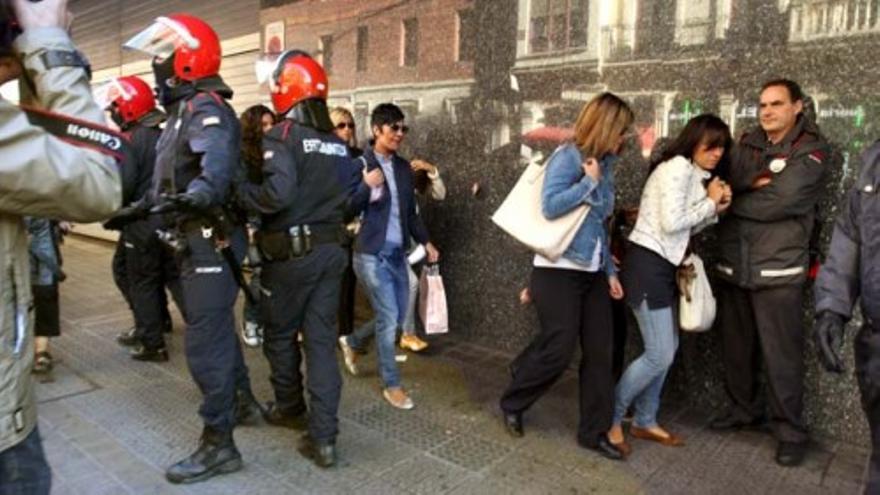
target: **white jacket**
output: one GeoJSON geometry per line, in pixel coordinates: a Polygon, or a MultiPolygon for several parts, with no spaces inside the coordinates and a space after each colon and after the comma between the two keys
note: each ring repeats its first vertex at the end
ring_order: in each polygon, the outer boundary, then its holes
{"type": "Polygon", "coordinates": [[[683,260],[691,235],[712,224],[717,222],[716,205],[708,196],[702,182],[712,175],[682,156],[677,156],[658,165],[648,178],[641,197],[637,222],[628,240],[659,254],[677,267],[683,260]]]}

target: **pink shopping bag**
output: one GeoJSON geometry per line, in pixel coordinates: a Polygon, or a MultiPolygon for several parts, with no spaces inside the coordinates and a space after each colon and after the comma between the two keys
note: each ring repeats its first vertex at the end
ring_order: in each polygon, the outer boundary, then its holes
{"type": "Polygon", "coordinates": [[[424,267],[421,273],[419,287],[419,314],[424,326],[426,334],[442,334],[448,332],[448,315],[445,291],[442,278],[440,274],[438,265],[430,265],[424,267]]]}

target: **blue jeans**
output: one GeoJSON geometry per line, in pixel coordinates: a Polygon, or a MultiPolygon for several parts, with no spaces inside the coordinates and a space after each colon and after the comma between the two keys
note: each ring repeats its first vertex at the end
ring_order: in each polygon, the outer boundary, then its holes
{"type": "Polygon", "coordinates": [[[22,441],[16,445],[0,452],[0,495],[49,495],[51,486],[51,471],[46,460],[37,427],[22,441]]]}
{"type": "Polygon", "coordinates": [[[660,402],[660,397],[667,373],[674,359],[678,344],[678,327],[675,313],[672,307],[650,309],[644,299],[638,307],[633,307],[644,344],[644,352],[627,367],[615,390],[616,397],[613,421],[614,426],[620,424],[629,407],[633,405],[635,410],[634,425],[641,428],[650,428],[658,426],[656,420],[660,402]]]}
{"type": "Polygon", "coordinates": [[[348,344],[355,349],[362,349],[372,333],[375,332],[380,376],[386,388],[400,387],[400,376],[395,357],[396,330],[405,320],[409,295],[409,278],[405,254],[400,247],[385,246],[377,255],[355,253],[353,257],[353,268],[369,299],[375,315],[375,320],[356,329],[347,339],[348,344]]]}

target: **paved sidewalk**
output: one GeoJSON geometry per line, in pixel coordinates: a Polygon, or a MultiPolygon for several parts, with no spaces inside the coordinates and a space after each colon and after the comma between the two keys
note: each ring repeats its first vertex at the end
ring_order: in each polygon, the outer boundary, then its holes
{"type": "MultiPolygon", "coordinates": [[[[235,438],[246,462],[243,471],[190,486],[169,485],[163,478],[164,468],[192,450],[202,428],[196,412],[200,395],[190,379],[182,353],[182,333],[179,318],[170,345],[172,362],[161,364],[132,362],[112,339],[118,331],[130,325],[131,319],[109,273],[112,246],[73,238],[63,247],[68,279],[62,286],[62,336],[52,343],[59,362],[52,382],[38,384],[40,427],[54,475],[54,494],[344,494],[441,493],[463,494],[560,493],[779,494],[860,493],[868,451],[861,447],[832,442],[817,444],[802,467],[784,470],[773,463],[774,443],[767,433],[717,434],[706,429],[707,415],[684,406],[664,405],[662,422],[688,440],[684,448],[670,448],[634,440],[634,453],[627,463],[611,462],[576,446],[576,377],[570,373],[526,415],[526,437],[515,441],[504,433],[495,403],[507,380],[506,369],[510,356],[454,341],[454,336],[434,341],[429,355],[410,355],[402,366],[404,381],[417,403],[414,411],[396,411],[382,400],[373,360],[365,360],[365,377],[345,377],[340,416],[340,466],[326,471],[314,467],[295,451],[296,435],[289,430],[263,426],[238,428],[235,438]]],[[[258,350],[246,352],[255,393],[263,400],[271,399],[266,361],[258,350]]]]}

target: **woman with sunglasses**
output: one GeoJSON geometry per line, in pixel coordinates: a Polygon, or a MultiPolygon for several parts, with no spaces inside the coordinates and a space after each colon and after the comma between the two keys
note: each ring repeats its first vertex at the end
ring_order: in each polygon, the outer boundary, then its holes
{"type": "MultiPolygon", "coordinates": [[[[360,226],[359,219],[347,218],[346,235],[343,246],[347,250],[348,264],[341,281],[338,315],[338,335],[347,335],[354,332],[356,292],[357,279],[353,269],[353,241],[360,226]]],[[[335,107],[330,112],[330,116],[334,129],[334,134],[346,143],[351,158],[357,158],[364,154],[362,150],[356,146],[357,138],[353,115],[349,110],[343,107],[335,107]]]]}
{"type": "Polygon", "coordinates": [[[582,354],[579,374],[580,418],[577,435],[578,444],[610,459],[621,460],[625,455],[606,437],[612,423],[614,384],[612,374],[612,355],[613,335],[611,298],[622,299],[623,291],[610,255],[608,221],[614,210],[614,182],[613,165],[622,148],[627,132],[634,120],[634,114],[625,102],[611,93],[602,93],[584,106],[575,124],[573,140],[557,149],[546,164],[546,175],[542,193],[542,212],[549,219],[558,218],[586,203],[590,208],[574,239],[561,258],[556,262],[535,254],[529,292],[538,314],[540,328],[532,343],[510,364],[512,379],[500,402],[506,429],[515,438],[523,435],[522,414],[553,385],[567,368],[579,342],[582,354]]]}

